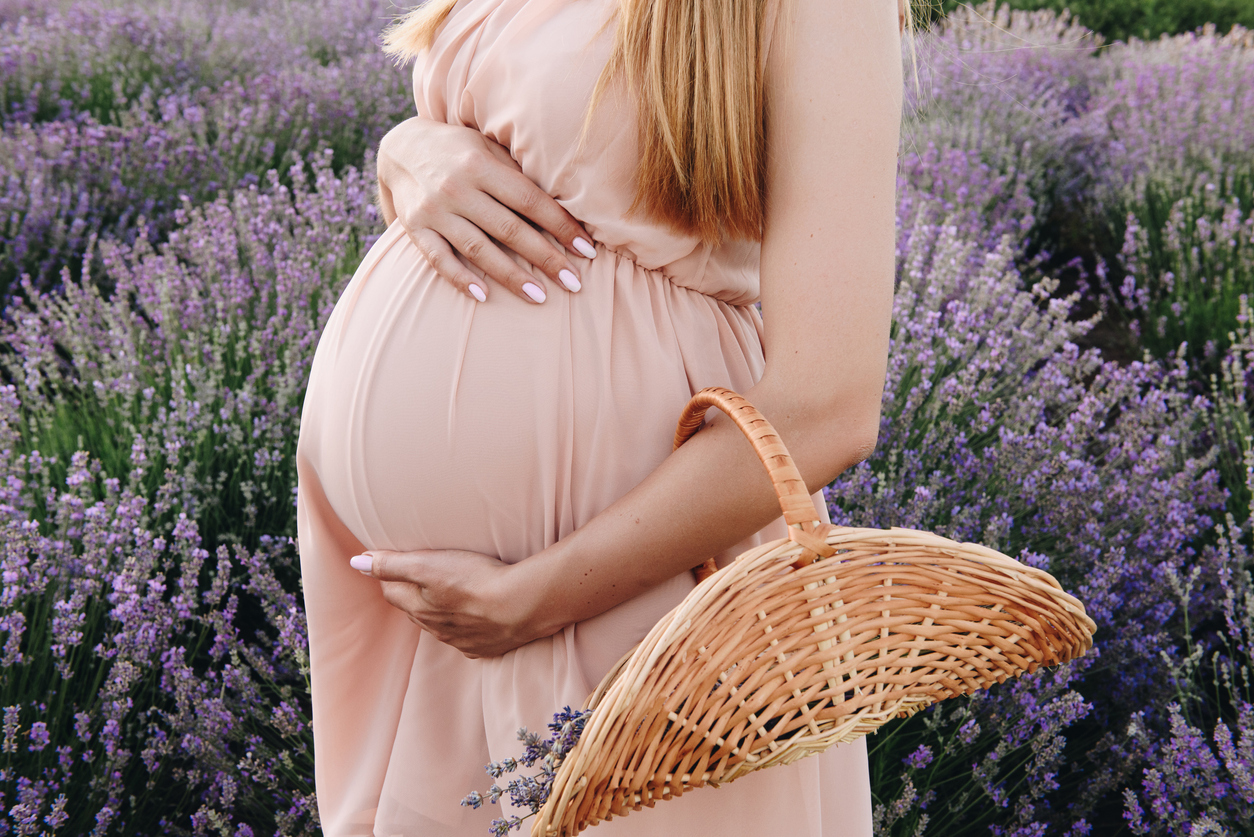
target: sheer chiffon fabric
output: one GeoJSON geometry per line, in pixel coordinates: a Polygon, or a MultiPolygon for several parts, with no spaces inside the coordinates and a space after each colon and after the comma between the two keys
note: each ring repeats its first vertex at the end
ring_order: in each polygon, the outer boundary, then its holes
{"type": "MultiPolygon", "coordinates": [[[[485,763],[520,754],[518,728],[543,729],[557,708],[581,705],[593,686],[694,584],[687,572],[593,619],[494,659],[471,660],[431,638],[383,600],[378,583],[349,568],[348,559],[366,549],[460,548],[519,562],[572,532],[637,484],[669,454],[677,415],[693,392],[711,384],[746,391],[763,373],[761,322],[752,304],[758,293],[758,245],[740,242],[709,247],[629,214],[636,147],[633,110],[613,94],[579,142],[586,105],[610,50],[615,0],[467,0],[458,5],[414,73],[418,114],[477,129],[508,148],[527,174],[580,220],[595,240],[596,259],[574,259],[584,286],[577,295],[554,288],[544,305],[526,304],[498,286],[487,304],[476,304],[434,274],[396,223],[369,252],[330,317],[313,364],[299,439],[299,538],[311,651],[317,793],[325,834],[481,837],[499,810],[460,808],[465,793],[488,786],[485,763]]],[[[858,742],[791,766],[763,771],[721,789],[704,789],[597,827],[600,835],[791,835],[819,837],[866,837],[872,832],[865,744],[858,742]]],[[[725,561],[758,542],[783,536],[782,520],[720,557],[725,561]]]]}

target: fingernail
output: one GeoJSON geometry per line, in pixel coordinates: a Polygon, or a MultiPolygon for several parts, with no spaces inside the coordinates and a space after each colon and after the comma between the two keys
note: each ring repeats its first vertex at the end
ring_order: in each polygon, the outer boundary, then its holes
{"type": "Polygon", "coordinates": [[[367,554],[353,556],[349,562],[351,567],[365,574],[369,574],[372,569],[372,557],[367,554]]]}
{"type": "Polygon", "coordinates": [[[576,292],[581,289],[581,283],[574,273],[569,270],[564,269],[559,272],[558,277],[561,282],[569,291],[576,292]]]}
{"type": "Polygon", "coordinates": [[[537,285],[529,282],[523,284],[522,289],[531,299],[538,303],[544,302],[546,298],[544,291],[537,285]]]}
{"type": "Polygon", "coordinates": [[[597,252],[594,246],[581,237],[576,237],[573,241],[574,248],[585,257],[591,259],[596,257],[597,252]]]}
{"type": "Polygon", "coordinates": [[[472,283],[468,285],[468,290],[477,301],[482,302],[486,302],[486,296],[483,290],[477,285],[472,283]]]}

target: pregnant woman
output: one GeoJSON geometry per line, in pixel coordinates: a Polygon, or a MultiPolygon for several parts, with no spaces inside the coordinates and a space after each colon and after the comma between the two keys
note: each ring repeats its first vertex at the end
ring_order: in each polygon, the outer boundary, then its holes
{"type": "MultiPolygon", "coordinates": [[[[785,532],[770,483],[745,438],[720,415],[676,453],[670,450],[677,416],[694,391],[717,384],[743,393],[776,425],[813,492],[868,454],[876,438],[886,364],[894,267],[894,188],[902,89],[899,13],[895,0],[436,0],[403,20],[390,39],[397,52],[414,54],[417,118],[391,133],[380,152],[381,198],[390,225],[363,261],[329,319],[313,364],[299,440],[299,537],[311,652],[317,794],[326,835],[483,836],[497,810],[459,808],[458,800],[485,781],[484,764],[519,753],[518,728],[542,729],[557,709],[581,705],[593,686],[695,584],[690,569],[713,555],[723,560],[785,532]]],[[[865,746],[859,742],[600,825],[597,835],[869,837],[871,808],[865,746]]]]}

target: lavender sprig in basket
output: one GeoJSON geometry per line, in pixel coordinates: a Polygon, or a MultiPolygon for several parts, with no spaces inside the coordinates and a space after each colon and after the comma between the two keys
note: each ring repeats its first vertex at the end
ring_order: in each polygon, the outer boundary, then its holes
{"type": "Polygon", "coordinates": [[[526,727],[519,729],[518,738],[526,746],[520,759],[510,758],[488,764],[484,770],[495,780],[485,793],[473,791],[461,801],[460,805],[478,809],[485,801],[496,805],[506,795],[514,807],[530,809],[530,814],[523,816],[515,815],[493,819],[489,831],[496,837],[502,837],[512,830],[519,829],[523,821],[538,813],[548,798],[558,769],[567,755],[579,740],[591,710],[573,710],[567,706],[556,714],[548,727],[551,733],[549,739],[542,739],[539,733],[529,732],[526,727]],[[519,776],[509,780],[503,788],[497,780],[521,767],[530,768],[538,764],[541,772],[532,776],[519,776]]]}

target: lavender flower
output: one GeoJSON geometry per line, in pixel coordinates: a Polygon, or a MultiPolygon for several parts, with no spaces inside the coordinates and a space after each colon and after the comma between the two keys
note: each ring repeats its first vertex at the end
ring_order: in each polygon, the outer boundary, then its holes
{"type": "Polygon", "coordinates": [[[519,776],[509,780],[503,788],[495,781],[486,793],[472,791],[460,802],[462,806],[478,809],[485,801],[495,805],[502,797],[508,796],[511,807],[530,811],[525,816],[510,815],[492,820],[489,830],[496,837],[503,837],[512,830],[519,829],[524,820],[539,812],[548,798],[557,772],[568,753],[578,743],[591,710],[577,711],[567,706],[554,715],[554,719],[548,726],[551,735],[546,740],[522,727],[518,732],[518,737],[525,747],[523,756],[490,763],[485,767],[486,773],[495,780],[520,768],[540,765],[540,773],[533,776],[519,776]]]}
{"type": "MultiPolygon", "coordinates": [[[[311,355],[335,298],[378,231],[368,149],[411,108],[408,77],[378,53],[377,32],[392,10],[381,0],[278,2],[75,0],[68,5],[0,0],[0,284],[10,293],[0,341],[0,834],[315,834],[308,699],[309,655],[293,550],[294,443],[311,355]]],[[[1254,351],[1249,294],[1254,165],[1254,40],[1242,29],[1107,46],[1066,16],[964,6],[919,40],[918,88],[910,75],[898,187],[898,289],[878,451],[827,490],[837,523],[917,526],[995,546],[1056,574],[1099,622],[1098,645],[1084,658],[890,725],[871,739],[876,828],[887,834],[1085,835],[1122,818],[1134,833],[1240,833],[1254,824],[1254,615],[1250,510],[1254,486],[1254,351]]],[[[503,835],[543,803],[558,763],[577,739],[583,717],[567,711],[543,734],[524,733],[522,756],[490,765],[497,782],[466,804],[507,803],[492,829],[503,835]]]]}
{"type": "Polygon", "coordinates": [[[913,753],[904,760],[905,764],[909,767],[916,770],[921,770],[927,767],[933,759],[932,748],[927,745],[920,745],[913,753]]]}
{"type": "Polygon", "coordinates": [[[146,245],[102,245],[101,253],[117,292],[107,299],[90,286],[70,281],[59,294],[33,290],[2,327],[16,384],[0,389],[0,554],[5,580],[0,600],[0,622],[8,633],[0,705],[9,706],[5,741],[14,747],[0,783],[7,806],[0,822],[18,829],[53,824],[69,833],[215,834],[222,827],[298,836],[316,830],[308,718],[308,655],[291,538],[257,534],[253,526],[284,534],[292,529],[293,430],[315,339],[356,257],[378,226],[367,188],[356,171],[337,179],[324,158],[291,173],[291,189],[276,182],[181,214],[180,226],[161,253],[146,245]],[[111,424],[126,443],[94,457],[77,447],[111,424]],[[171,804],[164,791],[172,783],[189,790],[184,802],[171,804]],[[25,682],[36,691],[12,691],[25,682]]]}
{"type": "MultiPolygon", "coordinates": [[[[337,167],[359,164],[387,129],[412,113],[407,76],[380,53],[377,36],[391,9],[379,0],[306,4],[299,11],[283,2],[254,10],[223,2],[192,3],[180,0],[135,4],[79,0],[69,12],[45,6],[0,24],[0,171],[5,172],[0,212],[0,290],[29,272],[37,288],[55,284],[66,265],[75,271],[94,236],[132,244],[140,236],[154,243],[165,239],[184,198],[198,204],[215,198],[221,189],[258,183],[268,169],[281,169],[324,148],[334,151],[337,167]]],[[[99,277],[99,264],[88,267],[99,277]]]]}

